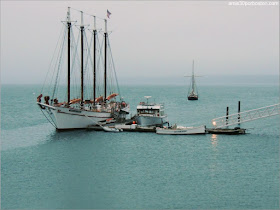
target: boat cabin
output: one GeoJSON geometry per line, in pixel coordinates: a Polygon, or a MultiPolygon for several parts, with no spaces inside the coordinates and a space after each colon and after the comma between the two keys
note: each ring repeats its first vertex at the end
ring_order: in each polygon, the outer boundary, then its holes
{"type": "Polygon", "coordinates": [[[144,104],[142,101],[137,107],[137,115],[140,116],[164,116],[164,110],[163,105],[156,104],[152,105],[151,104],[147,105],[149,104],[144,104]]]}

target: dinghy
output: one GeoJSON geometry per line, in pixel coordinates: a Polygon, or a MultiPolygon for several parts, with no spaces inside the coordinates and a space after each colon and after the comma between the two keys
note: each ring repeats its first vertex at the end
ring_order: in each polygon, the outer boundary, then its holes
{"type": "Polygon", "coordinates": [[[159,134],[177,135],[182,135],[199,134],[205,134],[206,132],[206,126],[202,125],[203,126],[193,127],[189,127],[177,126],[175,123],[175,125],[169,128],[156,128],[156,133],[159,134]]]}

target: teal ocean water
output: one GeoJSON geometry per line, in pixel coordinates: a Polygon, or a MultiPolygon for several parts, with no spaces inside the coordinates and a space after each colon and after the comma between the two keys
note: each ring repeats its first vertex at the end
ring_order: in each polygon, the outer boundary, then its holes
{"type": "MultiPolygon", "coordinates": [[[[279,209],[279,116],[264,119],[243,124],[242,127],[248,128],[248,134],[239,136],[217,135],[172,136],[149,133],[109,133],[83,130],[64,132],[57,132],[45,119],[35,102],[42,86],[30,85],[2,85],[1,94],[1,209],[144,209],[279,209]]],[[[239,99],[243,111],[279,103],[279,87],[272,85],[250,85],[236,86],[224,85],[216,86],[199,86],[200,96],[199,101],[186,101],[187,88],[183,86],[121,86],[123,98],[130,103],[131,111],[135,113],[137,104],[147,95],[151,95],[155,101],[164,103],[170,122],[185,126],[204,125],[211,128],[211,119],[225,115],[227,105],[232,113],[236,113],[239,99]]]]}

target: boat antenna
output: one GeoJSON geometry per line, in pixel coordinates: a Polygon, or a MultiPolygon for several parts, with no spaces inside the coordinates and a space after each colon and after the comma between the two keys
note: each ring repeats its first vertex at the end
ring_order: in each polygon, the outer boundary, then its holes
{"type": "Polygon", "coordinates": [[[147,104],[149,104],[148,101],[148,99],[152,97],[153,96],[144,96],[147,100],[147,104]]]}

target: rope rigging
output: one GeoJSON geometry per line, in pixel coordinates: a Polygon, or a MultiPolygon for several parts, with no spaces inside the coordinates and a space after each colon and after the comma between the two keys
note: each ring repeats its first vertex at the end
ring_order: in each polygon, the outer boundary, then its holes
{"type": "MultiPolygon", "coordinates": [[[[57,129],[87,128],[93,125],[113,118],[120,121],[125,120],[128,106],[124,101],[117,101],[116,96],[120,97],[120,89],[118,83],[114,60],[113,61],[111,45],[109,39],[109,34],[107,30],[107,20],[99,17],[87,14],[75,9],[81,13],[81,24],[77,26],[76,21],[71,20],[70,11],[70,6],[67,12],[66,20],[62,21],[63,26],[58,39],[42,88],[41,93],[37,98],[37,103],[43,114],[52,125],[57,129]],[[94,18],[94,29],[89,30],[89,25],[84,25],[84,14],[94,18]],[[105,22],[105,31],[97,30],[96,23],[96,18],[101,19],[105,22]],[[40,102],[43,96],[45,102],[40,102]],[[102,32],[103,40],[99,37],[102,32]],[[88,123],[88,118],[92,121],[88,123]]],[[[110,14],[107,9],[107,13],[108,19],[110,14]]]]}
{"type": "Polygon", "coordinates": [[[73,31],[71,28],[71,36],[73,37],[72,39],[71,48],[74,48],[74,52],[73,50],[71,51],[73,56],[72,59],[71,78],[72,78],[71,82],[73,82],[72,89],[71,88],[72,93],[72,97],[74,98],[78,98],[79,97],[78,95],[80,94],[77,80],[78,76],[77,71],[78,73],[77,69],[79,69],[80,63],[78,57],[78,44],[80,37],[80,31],[79,31],[77,39],[75,39],[75,36],[73,31]]]}
{"type": "Polygon", "coordinates": [[[64,31],[65,31],[64,25],[63,27],[62,25],[59,37],[57,41],[55,49],[51,59],[51,61],[49,65],[47,73],[43,83],[43,85],[40,92],[42,93],[43,90],[45,86],[47,78],[50,72],[53,61],[56,53],[55,53],[57,50],[59,43],[60,40],[62,36],[63,32],[64,31]]]}
{"type": "MultiPolygon", "coordinates": [[[[58,57],[56,59],[55,64],[53,68],[53,70],[50,82],[52,82],[54,77],[55,77],[56,71],[55,71],[58,65],[59,61],[59,56],[58,57]]],[[[59,55],[61,54],[64,40],[65,36],[64,34],[63,39],[63,41],[61,43],[59,48],[58,55],[59,55]]],[[[50,85],[49,84],[49,88],[48,92],[52,92],[51,91],[52,86],[50,85]]]]}
{"type": "MultiPolygon", "coordinates": [[[[98,39],[96,40],[98,40],[97,45],[98,43],[99,55],[97,63],[97,69],[101,70],[102,69],[103,71],[103,62],[104,64],[103,56],[101,52],[103,51],[103,47],[100,46],[104,46],[104,39],[102,39],[101,45],[98,39]],[[99,66],[102,65],[102,67],[99,66]]],[[[99,95],[100,97],[101,95],[101,84],[98,82],[97,83],[97,88],[99,95]]],[[[101,81],[102,81],[101,76],[101,74],[99,70],[100,75],[99,73],[98,76],[99,74],[99,79],[96,81],[101,81]]]]}
{"type": "Polygon", "coordinates": [[[86,80],[85,84],[87,84],[86,87],[84,95],[89,99],[92,94],[90,93],[92,92],[90,87],[93,85],[90,78],[90,72],[88,68],[92,67],[91,53],[90,47],[92,44],[93,37],[90,41],[90,43],[88,43],[88,40],[86,34],[85,35],[85,47],[84,51],[88,52],[84,54],[86,55],[85,67],[84,72],[86,80]],[[89,65],[89,61],[90,63],[91,65],[89,65]]]}
{"type": "Polygon", "coordinates": [[[62,51],[60,55],[59,60],[57,72],[55,83],[54,89],[53,92],[52,99],[54,99],[54,97],[55,93],[59,90],[58,89],[59,86],[57,85],[60,71],[62,62],[61,62],[64,55],[64,53],[63,53],[65,48],[64,48],[66,37],[67,36],[65,36],[62,43],[61,50],[62,51]]]}
{"type": "Polygon", "coordinates": [[[111,47],[109,39],[108,38],[108,43],[110,55],[111,55],[111,59],[113,70],[115,77],[116,82],[118,91],[120,97],[121,99],[121,92],[119,86],[116,72],[115,67],[114,60],[113,59],[111,47]]]}
{"type": "MultiPolygon", "coordinates": [[[[41,111],[45,117],[49,122],[50,124],[56,128],[57,128],[55,124],[55,122],[53,125],[53,121],[52,119],[52,123],[47,116],[45,114],[41,108],[41,111]]],[[[48,112],[48,114],[49,114],[49,113],[48,112]]],[[[50,116],[50,118],[51,118],[51,117],[50,116]]]]}
{"type": "MultiPolygon", "coordinates": [[[[66,21],[63,21],[63,26],[58,39],[55,50],[52,56],[51,62],[47,73],[47,77],[45,78],[41,92],[44,91],[44,95],[50,95],[51,102],[55,99],[59,98],[67,102],[67,86],[65,86],[67,79],[67,62],[66,55],[68,30],[66,22],[71,20],[67,15],[66,21]],[[48,87],[45,86],[49,83],[48,87]]],[[[80,59],[81,53],[78,48],[82,46],[79,41],[81,37],[81,32],[79,28],[76,24],[72,24],[70,28],[70,59],[71,57],[70,66],[70,99],[76,99],[81,97],[80,87],[81,81],[81,73],[79,70],[81,67],[81,63],[80,59]]],[[[88,29],[84,31],[84,48],[83,52],[84,56],[84,66],[83,70],[84,80],[84,93],[85,99],[92,99],[94,90],[93,89],[93,52],[93,37],[94,33],[88,29]],[[89,40],[88,33],[92,34],[91,35],[89,40]]],[[[103,85],[104,77],[104,43],[104,36],[101,42],[100,40],[100,34],[105,35],[102,30],[96,30],[96,61],[96,82],[95,87],[96,97],[104,95],[104,83],[103,85]]],[[[106,74],[107,82],[106,88],[107,90],[108,96],[114,93],[120,94],[120,90],[117,77],[114,60],[113,59],[111,46],[109,38],[109,33],[107,33],[108,37],[107,42],[107,76],[106,74]]],[[[70,8],[78,11],[80,11],[73,8],[70,8]]],[[[70,22],[76,22],[75,20],[70,22]]],[[[90,15],[85,13],[83,14],[90,15]]],[[[98,18],[103,20],[102,18],[98,18]]],[[[95,16],[89,15],[95,17],[95,16]]]]}

